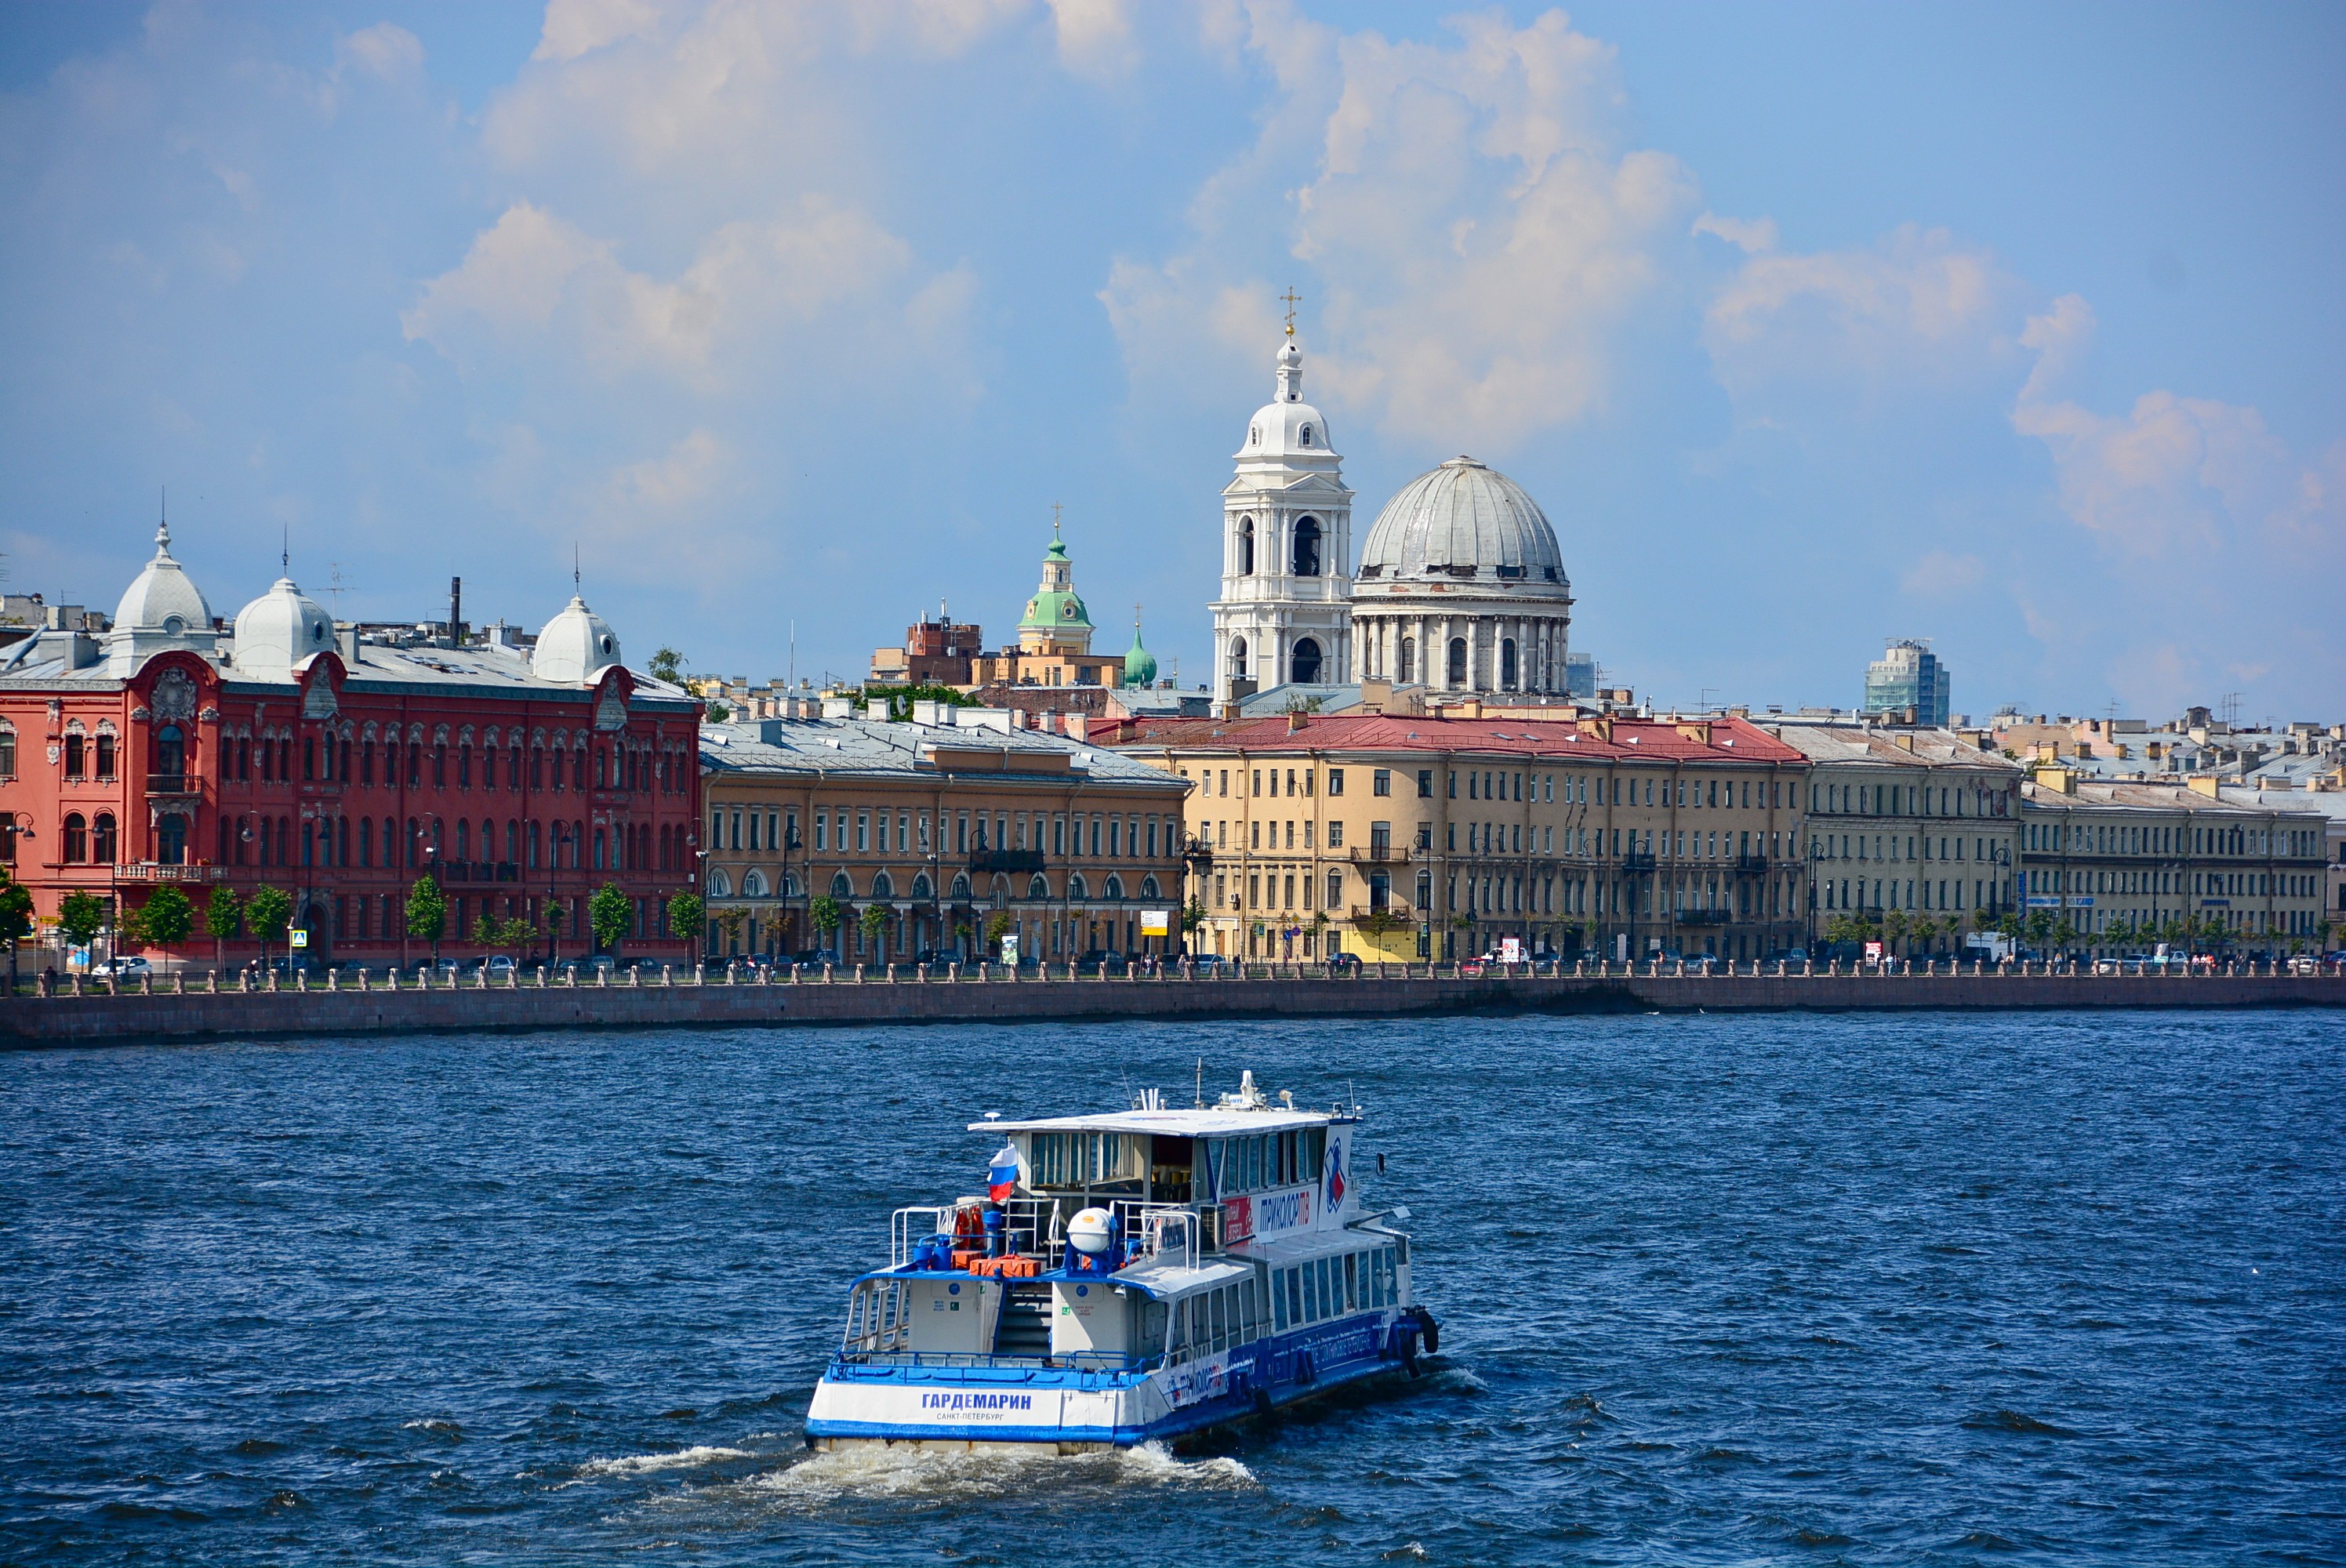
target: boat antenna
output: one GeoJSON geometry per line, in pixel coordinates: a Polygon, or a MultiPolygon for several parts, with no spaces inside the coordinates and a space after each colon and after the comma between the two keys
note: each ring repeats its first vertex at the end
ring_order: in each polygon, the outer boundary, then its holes
{"type": "Polygon", "coordinates": [[[1196,1108],[1203,1109],[1202,1086],[1202,1054],[1197,1058],[1195,1100],[1196,1108]]]}

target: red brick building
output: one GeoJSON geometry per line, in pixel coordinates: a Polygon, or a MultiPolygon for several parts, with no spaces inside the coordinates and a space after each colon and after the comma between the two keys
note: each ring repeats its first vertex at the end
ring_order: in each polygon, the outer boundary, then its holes
{"type": "MultiPolygon", "coordinates": [[[[528,647],[503,626],[471,635],[459,624],[411,634],[366,634],[336,624],[286,577],[240,612],[232,628],[217,620],[158,532],[158,552],[125,595],[109,632],[46,631],[13,647],[0,666],[0,858],[30,891],[47,942],[62,899],[76,889],[137,909],[159,883],[180,882],[200,911],[218,882],[249,895],[267,884],[287,891],[313,958],[381,964],[423,956],[403,935],[406,893],[419,877],[436,876],[451,905],[443,956],[480,952],[468,941],[481,917],[527,919],[541,930],[536,952],[584,953],[591,945],[585,900],[607,882],[633,900],[637,921],[624,954],[687,959],[692,934],[667,931],[665,899],[695,885],[699,703],[680,689],[624,667],[616,634],[576,596],[528,647]],[[561,911],[548,942],[548,904],[561,911]]],[[[215,945],[200,928],[181,956],[209,961],[215,945]]],[[[250,936],[228,945],[231,963],[257,951],[250,936]]],[[[37,962],[63,964],[53,945],[37,962]]]]}

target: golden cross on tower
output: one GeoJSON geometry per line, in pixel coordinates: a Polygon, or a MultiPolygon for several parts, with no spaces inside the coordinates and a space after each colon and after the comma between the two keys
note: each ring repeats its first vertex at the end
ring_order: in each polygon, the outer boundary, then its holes
{"type": "Polygon", "coordinates": [[[1286,303],[1288,307],[1286,314],[1286,335],[1291,339],[1294,335],[1295,307],[1300,298],[1293,290],[1290,283],[1290,290],[1280,297],[1286,303]]]}
{"type": "Polygon", "coordinates": [[[1061,526],[1061,520],[1062,504],[1056,501],[1053,504],[1055,538],[1059,536],[1061,526]]]}

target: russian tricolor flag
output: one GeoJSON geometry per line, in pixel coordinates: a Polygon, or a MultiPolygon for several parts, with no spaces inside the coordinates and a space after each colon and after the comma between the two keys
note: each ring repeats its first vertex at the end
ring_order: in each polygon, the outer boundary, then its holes
{"type": "Polygon", "coordinates": [[[1013,1194],[1018,1176],[1018,1156],[1014,1145],[1007,1144],[993,1157],[988,1173],[988,1193],[991,1200],[997,1203],[1008,1202],[1013,1194]]]}

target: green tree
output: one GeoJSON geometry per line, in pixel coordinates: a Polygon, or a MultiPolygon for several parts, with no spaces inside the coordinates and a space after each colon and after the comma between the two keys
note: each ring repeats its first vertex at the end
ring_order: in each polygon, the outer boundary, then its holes
{"type": "Polygon", "coordinates": [[[1005,911],[996,911],[987,920],[984,932],[985,940],[989,947],[996,947],[1012,927],[1011,918],[1005,911]]]}
{"type": "Polygon", "coordinates": [[[860,689],[857,697],[858,713],[863,712],[863,703],[874,700],[885,700],[888,705],[888,719],[892,722],[910,722],[913,704],[921,701],[937,702],[954,707],[977,707],[976,699],[946,686],[934,685],[892,686],[866,685],[860,689]]]}
{"type": "Polygon", "coordinates": [[[407,934],[429,942],[435,965],[438,958],[438,946],[445,933],[449,905],[435,879],[426,874],[413,884],[406,901],[404,912],[407,934]]]}
{"type": "Polygon", "coordinates": [[[1205,925],[1208,916],[1201,901],[1193,900],[1183,909],[1180,922],[1183,932],[1194,932],[1205,925]]]}
{"type": "Polygon", "coordinates": [[[58,930],[69,947],[88,948],[106,922],[107,911],[104,901],[85,891],[76,890],[61,900],[58,914],[58,930]]]}
{"type": "Polygon", "coordinates": [[[17,881],[5,865],[0,865],[0,939],[8,942],[10,956],[10,994],[15,994],[16,959],[20,941],[32,933],[34,904],[30,891],[17,881]]]}
{"type": "Polygon", "coordinates": [[[671,647],[662,647],[653,654],[648,667],[648,672],[655,678],[672,685],[681,685],[683,681],[682,655],[671,647]]]}
{"type": "Polygon", "coordinates": [[[706,721],[714,724],[722,724],[730,721],[731,710],[729,705],[721,701],[710,700],[706,702],[705,714],[706,721]]]}
{"type": "Polygon", "coordinates": [[[261,962],[266,964],[269,945],[284,939],[292,911],[292,900],[283,890],[265,886],[257,890],[245,903],[244,915],[260,945],[261,962]]]}
{"type": "Polygon", "coordinates": [[[179,888],[167,883],[157,888],[137,912],[142,942],[168,949],[183,946],[193,933],[196,917],[192,902],[179,888]]]}
{"type": "Polygon", "coordinates": [[[712,917],[719,930],[726,956],[729,956],[740,948],[750,912],[744,908],[729,907],[719,911],[712,917]]]}
{"type": "Polygon", "coordinates": [[[668,902],[667,912],[671,932],[680,935],[690,935],[696,954],[699,954],[705,937],[705,906],[701,898],[693,892],[683,891],[671,896],[668,902]]]}
{"type": "Polygon", "coordinates": [[[634,906],[628,896],[615,884],[607,883],[590,897],[588,908],[589,924],[597,943],[617,958],[623,940],[629,934],[634,920],[634,906]]]}
{"type": "Polygon", "coordinates": [[[1902,909],[1894,907],[1886,911],[1881,919],[1885,957],[1894,955],[1901,942],[1909,931],[1911,922],[1907,914],[1902,909]]]}
{"type": "Polygon", "coordinates": [[[810,902],[809,921],[821,936],[824,948],[833,947],[836,934],[842,925],[844,917],[842,904],[833,897],[828,893],[815,896],[810,902]]]}
{"type": "Polygon", "coordinates": [[[1909,934],[1925,954],[1930,953],[1941,929],[1938,921],[1926,914],[1914,919],[1909,934]]]}
{"type": "Polygon", "coordinates": [[[867,943],[876,953],[881,937],[889,928],[894,919],[894,911],[891,906],[876,901],[865,907],[860,915],[859,923],[867,943]]]}
{"type": "Polygon", "coordinates": [[[216,968],[224,966],[224,942],[237,934],[244,917],[244,902],[233,889],[223,884],[213,887],[204,912],[205,931],[216,942],[216,968]]]}

